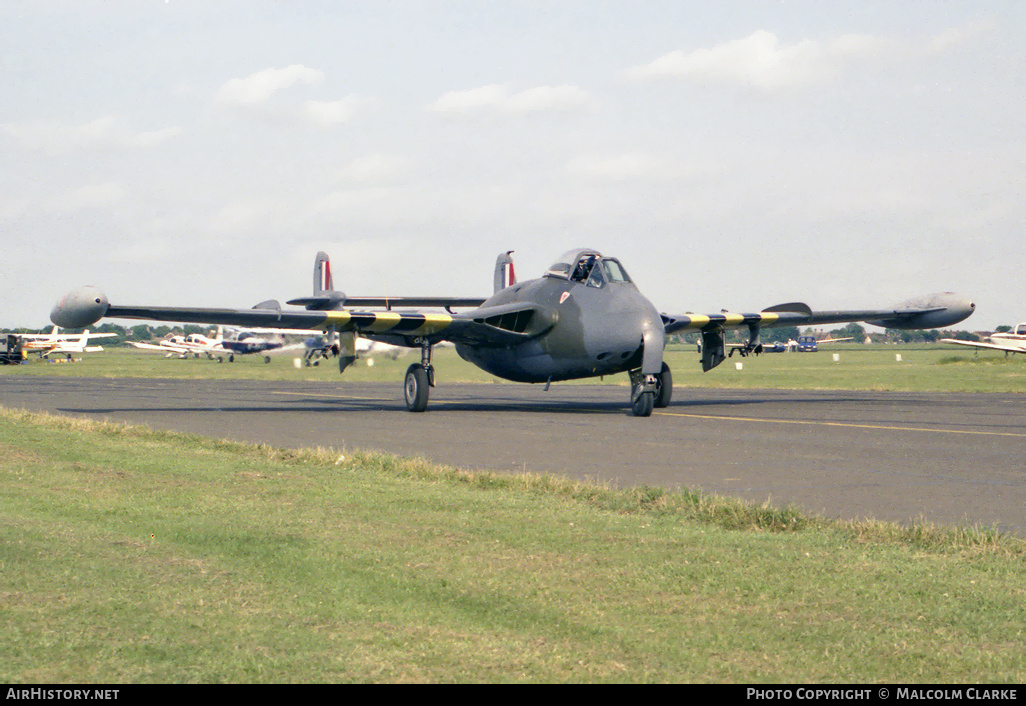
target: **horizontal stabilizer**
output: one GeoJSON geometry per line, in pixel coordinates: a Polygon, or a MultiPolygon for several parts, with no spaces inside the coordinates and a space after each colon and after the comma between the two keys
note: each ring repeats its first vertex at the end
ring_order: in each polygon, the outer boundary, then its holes
{"type": "Polygon", "coordinates": [[[294,306],[302,306],[309,310],[332,310],[341,309],[346,302],[346,298],[343,292],[330,292],[323,295],[289,300],[287,303],[294,306]]]}
{"type": "MultiPolygon", "coordinates": [[[[479,307],[485,300],[481,298],[427,297],[350,297],[346,299],[343,294],[342,302],[349,307],[382,307],[387,309],[413,307],[474,308],[479,307]]],[[[288,301],[288,305],[304,306],[310,310],[323,310],[330,309],[332,301],[329,297],[308,297],[288,301]]]]}

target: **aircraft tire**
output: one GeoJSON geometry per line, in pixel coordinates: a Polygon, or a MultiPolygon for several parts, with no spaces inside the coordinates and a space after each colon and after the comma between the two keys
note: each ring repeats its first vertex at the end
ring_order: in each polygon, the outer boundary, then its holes
{"type": "Polygon", "coordinates": [[[423,365],[419,364],[411,364],[407,370],[404,385],[404,395],[408,410],[412,412],[422,412],[426,410],[428,402],[429,388],[428,374],[423,365]]]}
{"type": "Polygon", "coordinates": [[[647,417],[651,416],[653,410],[655,399],[655,392],[647,391],[637,395],[633,401],[632,406],[632,411],[635,417],[647,417]]]}
{"type": "Polygon", "coordinates": [[[668,366],[664,361],[659,378],[659,389],[654,402],[654,408],[664,408],[670,405],[672,394],[672,374],[668,366]]]}
{"type": "Polygon", "coordinates": [[[654,405],[656,396],[654,391],[643,391],[644,387],[641,375],[637,375],[632,385],[631,400],[632,411],[634,416],[639,417],[647,417],[651,415],[654,405]]]}

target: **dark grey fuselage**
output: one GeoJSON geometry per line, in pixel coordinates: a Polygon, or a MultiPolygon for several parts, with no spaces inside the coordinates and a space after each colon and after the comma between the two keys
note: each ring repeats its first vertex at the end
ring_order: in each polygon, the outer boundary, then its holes
{"type": "Polygon", "coordinates": [[[481,308],[519,303],[537,305],[556,313],[554,326],[542,335],[519,344],[502,347],[456,345],[460,356],[495,376],[518,382],[542,382],[582,378],[620,373],[641,367],[646,331],[662,340],[663,328],[659,313],[631,282],[605,282],[599,287],[558,277],[548,276],[510,286],[489,298],[481,308]]]}

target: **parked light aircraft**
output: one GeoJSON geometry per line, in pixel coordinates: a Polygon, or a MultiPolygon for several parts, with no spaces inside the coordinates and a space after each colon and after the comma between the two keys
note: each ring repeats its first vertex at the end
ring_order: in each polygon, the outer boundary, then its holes
{"type": "Polygon", "coordinates": [[[1015,353],[1026,352],[1026,323],[1020,323],[1011,331],[994,333],[987,337],[987,342],[966,341],[948,338],[940,339],[941,342],[978,348],[998,350],[1007,353],[1015,353]]]}
{"type": "MultiPolygon", "coordinates": [[[[235,355],[243,355],[290,350],[301,348],[301,344],[287,346],[282,334],[293,334],[298,332],[291,330],[269,329],[257,329],[240,331],[228,337],[224,336],[223,326],[219,326],[213,338],[196,333],[183,336],[176,335],[166,338],[155,344],[130,341],[131,345],[141,349],[167,352],[166,357],[174,357],[183,358],[204,356],[221,362],[226,356],[229,362],[234,362],[235,355]]],[[[270,356],[264,355],[265,362],[270,362],[270,356]]]]}
{"type": "MultiPolygon", "coordinates": [[[[976,304],[952,293],[936,294],[885,309],[846,311],[814,311],[804,303],[785,303],[753,313],[661,314],[639,291],[619,261],[590,248],[567,251],[539,278],[519,283],[509,278],[510,252],[500,254],[496,262],[494,294],[485,300],[436,297],[349,297],[325,287],[323,264],[314,264],[315,296],[291,301],[306,310],[283,310],[275,301],[264,302],[253,309],[220,309],[114,305],[96,286],[84,286],[65,295],[51,311],[52,322],[69,327],[84,327],[104,317],[320,330],[338,333],[341,346],[340,369],[344,371],[355,336],[421,350],[421,362],[408,366],[404,383],[405,402],[409,411],[424,412],[435,376],[431,358],[433,346],[445,340],[454,343],[460,356],[492,374],[513,381],[548,384],[555,381],[628,373],[631,381],[630,404],[634,415],[644,417],[671,403],[672,375],[663,359],[665,335],[690,329],[702,332],[701,365],[706,372],[726,360],[724,330],[747,328],[749,337],[741,355],[761,353],[760,329],[777,326],[803,326],[860,321],[883,327],[905,329],[944,328],[971,316],[976,304]],[[448,313],[394,312],[392,307],[444,307],[448,313]],[[385,307],[385,311],[350,309],[345,307],[385,307]],[[455,314],[453,308],[470,308],[455,314]]],[[[316,263],[327,263],[327,256],[320,253],[316,263]]]]}
{"type": "Polygon", "coordinates": [[[37,352],[41,358],[47,358],[52,355],[65,355],[69,357],[74,353],[99,352],[103,350],[102,345],[91,346],[87,344],[91,339],[117,337],[117,333],[90,333],[87,328],[82,334],[58,334],[58,326],[54,326],[50,334],[17,334],[22,340],[22,351],[27,352],[37,352]]]}
{"type": "Polygon", "coordinates": [[[227,354],[227,349],[222,345],[223,337],[223,327],[219,326],[214,337],[209,337],[196,333],[185,335],[173,335],[165,338],[155,344],[146,342],[128,341],[132,346],[144,350],[152,350],[166,353],[165,357],[176,357],[183,358],[205,356],[212,359],[227,354]]]}
{"type": "Polygon", "coordinates": [[[222,345],[229,350],[229,362],[234,362],[235,355],[245,355],[263,353],[264,363],[269,363],[271,359],[268,353],[275,352],[280,352],[302,348],[303,344],[288,345],[280,332],[265,330],[248,330],[237,333],[234,337],[222,341],[222,345]]]}

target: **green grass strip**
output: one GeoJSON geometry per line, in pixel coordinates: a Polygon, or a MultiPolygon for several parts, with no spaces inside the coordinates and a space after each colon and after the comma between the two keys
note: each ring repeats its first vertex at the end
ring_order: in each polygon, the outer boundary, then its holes
{"type": "Polygon", "coordinates": [[[481,473],[430,465],[423,461],[334,449],[288,450],[0,409],[0,680],[10,683],[427,682],[1022,682],[1026,676],[1023,628],[1026,623],[1026,542],[983,528],[836,522],[795,511],[689,492],[593,485],[551,476],[481,473]]]}

